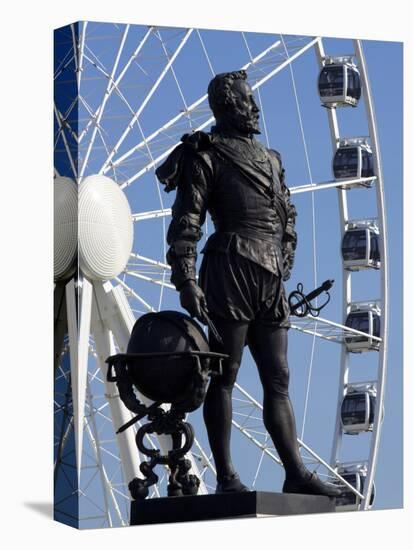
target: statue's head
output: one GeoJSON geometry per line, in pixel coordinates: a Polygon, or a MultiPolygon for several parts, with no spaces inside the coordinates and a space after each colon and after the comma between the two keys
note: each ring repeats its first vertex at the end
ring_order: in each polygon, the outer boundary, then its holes
{"type": "Polygon", "coordinates": [[[218,124],[222,124],[228,127],[234,128],[244,134],[259,134],[258,116],[259,110],[254,100],[253,91],[247,81],[247,73],[243,70],[233,72],[217,74],[208,85],[208,98],[210,107],[218,124]]]}

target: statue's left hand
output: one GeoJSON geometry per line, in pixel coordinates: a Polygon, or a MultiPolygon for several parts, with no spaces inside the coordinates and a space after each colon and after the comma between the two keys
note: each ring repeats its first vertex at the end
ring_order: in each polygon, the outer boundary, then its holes
{"type": "Polygon", "coordinates": [[[200,321],[204,323],[206,322],[203,313],[204,310],[207,314],[208,313],[205,295],[200,287],[193,280],[187,280],[184,284],[180,290],[180,302],[182,307],[188,311],[191,316],[196,318],[200,321]]]}

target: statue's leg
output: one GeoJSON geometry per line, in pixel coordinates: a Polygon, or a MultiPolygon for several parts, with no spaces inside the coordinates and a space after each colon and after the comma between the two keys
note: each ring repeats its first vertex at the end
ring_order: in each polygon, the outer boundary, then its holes
{"type": "Polygon", "coordinates": [[[272,439],[285,468],[286,476],[282,490],[287,493],[300,493],[336,497],[341,494],[341,489],[332,484],[321,481],[315,473],[311,473],[304,465],[299,452],[294,414],[288,391],[289,372],[287,360],[287,329],[260,323],[251,323],[248,335],[248,343],[258,368],[263,387],[264,400],[263,405],[263,418],[265,426],[272,439]]]}
{"type": "Polygon", "coordinates": [[[285,469],[287,478],[300,477],[306,470],[300,455],[297,440],[296,426],[294,414],[288,391],[289,377],[289,371],[287,359],[287,346],[288,340],[287,329],[260,323],[252,323],[248,333],[248,343],[254,359],[257,365],[263,388],[263,418],[264,424],[273,442],[285,469]]]}
{"type": "Polygon", "coordinates": [[[223,362],[223,375],[211,378],[204,403],[203,412],[204,419],[207,430],[210,447],[212,451],[217,472],[217,479],[233,475],[235,471],[231,458],[230,447],[232,412],[232,393],[238,370],[240,366],[246,336],[248,329],[248,323],[222,320],[214,320],[214,324],[223,341],[223,345],[218,344],[211,334],[210,339],[210,346],[212,351],[224,353],[230,355],[229,359],[223,362]]]}

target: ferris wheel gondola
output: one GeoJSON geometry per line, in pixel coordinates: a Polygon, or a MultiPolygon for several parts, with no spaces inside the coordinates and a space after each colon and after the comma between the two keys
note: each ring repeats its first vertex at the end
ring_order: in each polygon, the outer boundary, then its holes
{"type": "Polygon", "coordinates": [[[339,145],[335,153],[333,160],[333,171],[336,180],[351,178],[369,178],[374,177],[373,158],[371,148],[365,138],[347,138],[340,140],[339,145]]]}
{"type": "MultiPolygon", "coordinates": [[[[367,476],[367,469],[366,464],[347,464],[339,467],[338,471],[346,481],[361,493],[364,492],[367,476]]],[[[345,489],[340,497],[337,498],[336,505],[337,510],[344,511],[355,511],[359,509],[362,503],[359,497],[347,489],[345,489]]],[[[375,485],[374,482],[366,508],[368,509],[373,506],[375,497],[375,485]]]]}
{"type": "Polygon", "coordinates": [[[341,249],[344,269],[350,271],[357,271],[367,269],[380,269],[380,253],[379,232],[376,220],[359,220],[357,221],[349,221],[346,230],[342,239],[341,249]]]}
{"type": "Polygon", "coordinates": [[[343,429],[345,433],[353,435],[368,431],[372,431],[375,418],[375,409],[377,390],[375,384],[368,383],[360,384],[349,384],[346,389],[346,393],[341,406],[341,420],[343,429]]]}
{"type": "Polygon", "coordinates": [[[366,334],[366,336],[356,335],[350,335],[345,337],[345,342],[346,346],[349,351],[359,353],[367,351],[378,350],[380,346],[378,339],[380,335],[380,326],[381,310],[378,302],[355,302],[350,305],[350,309],[345,322],[346,326],[366,334]]]}
{"type": "Polygon", "coordinates": [[[325,56],[324,65],[319,75],[318,82],[318,91],[323,105],[330,108],[347,106],[356,107],[361,96],[362,89],[360,75],[352,57],[340,57],[334,58],[325,56]]]}

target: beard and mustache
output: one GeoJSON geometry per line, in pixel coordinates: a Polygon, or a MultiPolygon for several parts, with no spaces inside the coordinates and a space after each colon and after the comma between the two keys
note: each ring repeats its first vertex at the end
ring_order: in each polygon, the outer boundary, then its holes
{"type": "Polygon", "coordinates": [[[231,105],[220,116],[219,122],[226,127],[231,127],[245,134],[260,134],[259,123],[259,117],[258,112],[254,113],[241,109],[235,105],[231,105]]]}

